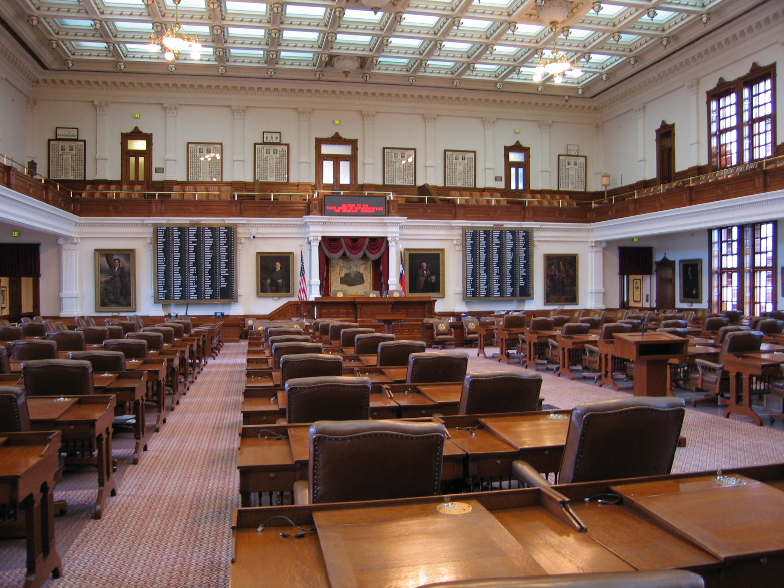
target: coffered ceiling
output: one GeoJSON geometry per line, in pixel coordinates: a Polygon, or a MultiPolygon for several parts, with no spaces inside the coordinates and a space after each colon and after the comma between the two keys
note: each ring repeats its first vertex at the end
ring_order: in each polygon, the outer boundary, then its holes
{"type": "Polygon", "coordinates": [[[614,0],[606,2],[555,0],[271,0],[181,0],[175,17],[175,0],[1,0],[0,19],[45,69],[81,72],[118,72],[130,76],[160,74],[335,82],[343,81],[531,93],[594,95],[687,45],[767,0],[614,0]],[[184,50],[172,61],[167,61],[160,49],[150,52],[151,35],[159,36],[178,21],[187,35],[203,46],[198,61],[184,50]],[[581,71],[557,84],[549,73],[540,81],[533,81],[537,63],[550,59],[554,48],[581,71]]]}

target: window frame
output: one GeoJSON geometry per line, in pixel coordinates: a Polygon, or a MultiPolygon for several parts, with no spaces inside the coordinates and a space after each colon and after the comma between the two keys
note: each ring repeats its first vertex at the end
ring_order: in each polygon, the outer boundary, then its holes
{"type": "Polygon", "coordinates": [[[505,187],[508,195],[523,194],[530,194],[531,190],[530,181],[530,174],[531,162],[530,163],[531,152],[530,147],[522,146],[518,140],[513,145],[504,147],[504,171],[505,187]],[[518,188],[512,190],[512,168],[524,168],[524,181],[525,185],[522,190],[518,188]],[[520,162],[514,162],[510,161],[510,153],[524,153],[524,161],[522,166],[520,162]]]}

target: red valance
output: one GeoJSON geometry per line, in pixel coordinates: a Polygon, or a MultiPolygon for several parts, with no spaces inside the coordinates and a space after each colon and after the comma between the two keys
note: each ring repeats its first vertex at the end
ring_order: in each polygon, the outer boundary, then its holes
{"type": "Polygon", "coordinates": [[[339,237],[335,238],[323,237],[319,249],[319,266],[320,292],[322,296],[329,295],[330,289],[327,259],[334,260],[345,254],[350,260],[356,260],[366,256],[371,260],[377,262],[373,266],[373,278],[372,290],[386,291],[389,277],[389,262],[387,252],[387,239],[383,237],[375,238],[363,237],[359,238],[339,237]]]}

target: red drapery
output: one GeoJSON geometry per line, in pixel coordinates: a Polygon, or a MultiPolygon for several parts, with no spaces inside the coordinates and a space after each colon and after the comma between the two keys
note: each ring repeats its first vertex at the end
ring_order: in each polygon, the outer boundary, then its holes
{"type": "Polygon", "coordinates": [[[345,254],[350,260],[356,260],[366,256],[371,260],[380,262],[373,264],[373,290],[385,291],[389,273],[388,260],[386,253],[387,245],[387,239],[383,237],[376,238],[362,237],[358,238],[340,237],[332,238],[323,236],[319,250],[320,295],[325,296],[330,290],[327,259],[334,260],[345,254]]]}

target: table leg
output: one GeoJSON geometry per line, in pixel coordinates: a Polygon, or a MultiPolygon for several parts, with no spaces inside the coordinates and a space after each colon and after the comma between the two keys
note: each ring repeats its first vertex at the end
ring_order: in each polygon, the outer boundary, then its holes
{"type": "Polygon", "coordinates": [[[535,360],[536,358],[536,342],[531,340],[526,340],[527,346],[526,361],[524,367],[528,368],[529,367],[537,371],[539,371],[535,360]]]}
{"type": "Polygon", "coordinates": [[[145,405],[144,398],[134,401],[134,408],[136,424],[135,427],[135,435],[136,441],[134,450],[132,464],[138,464],[140,457],[141,451],[147,451],[147,429],[145,419],[145,405]]]}
{"type": "Polygon", "coordinates": [[[103,503],[108,493],[112,496],[116,496],[116,486],[113,474],[112,455],[112,448],[111,441],[112,437],[111,430],[107,430],[96,436],[97,454],[98,480],[99,487],[93,519],[100,519],[102,514],[102,509],[103,503]]]}
{"type": "Polygon", "coordinates": [[[498,359],[499,363],[502,360],[509,364],[509,360],[507,355],[508,347],[507,343],[508,339],[508,334],[502,331],[498,333],[499,341],[499,354],[498,359]]]}
{"type": "Polygon", "coordinates": [[[741,373],[742,374],[740,390],[737,385],[738,375],[739,372],[730,372],[730,397],[729,404],[725,410],[724,417],[728,418],[731,413],[748,416],[759,426],[763,425],[761,417],[754,411],[751,405],[750,375],[741,373]]]}
{"type": "Polygon", "coordinates": [[[478,329],[477,352],[477,358],[480,354],[487,358],[485,348],[485,333],[484,329],[478,329]]]}
{"type": "Polygon", "coordinates": [[[608,353],[601,353],[600,361],[601,363],[600,367],[602,376],[599,385],[599,387],[606,385],[610,386],[617,391],[620,390],[613,377],[613,362],[614,357],[608,353]]]}
{"type": "Polygon", "coordinates": [[[559,352],[559,364],[560,366],[556,375],[559,376],[563,374],[568,376],[572,380],[575,378],[570,370],[569,365],[570,350],[561,345],[559,352]]]}
{"type": "Polygon", "coordinates": [[[61,571],[61,561],[56,549],[54,530],[54,515],[52,491],[49,484],[44,484],[41,492],[37,492],[25,499],[22,504],[25,511],[25,516],[27,531],[27,572],[24,588],[37,588],[47,581],[50,575],[54,578],[59,578],[61,571]]]}

